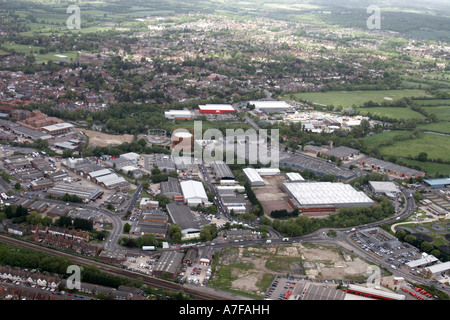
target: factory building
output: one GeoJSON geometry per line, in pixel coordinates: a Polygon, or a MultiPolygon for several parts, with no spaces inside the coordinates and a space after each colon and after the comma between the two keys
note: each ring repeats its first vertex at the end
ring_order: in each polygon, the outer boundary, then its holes
{"type": "Polygon", "coordinates": [[[234,107],[232,105],[228,104],[207,104],[203,105],[199,105],[198,108],[201,114],[217,114],[230,113],[234,113],[235,111],[234,107]]]}
{"type": "Polygon", "coordinates": [[[208,198],[202,182],[191,180],[187,180],[189,181],[184,181],[180,182],[180,185],[185,203],[189,206],[194,206],[201,205],[208,202],[208,198]]]}
{"type": "Polygon", "coordinates": [[[243,172],[246,176],[251,186],[264,186],[265,184],[265,183],[260,174],[253,168],[245,168],[244,167],[243,172]]]}
{"type": "Polygon", "coordinates": [[[49,134],[53,136],[58,135],[64,134],[72,131],[73,127],[75,127],[71,124],[67,123],[58,123],[51,125],[42,127],[41,130],[44,132],[49,134]]]}
{"type": "Polygon", "coordinates": [[[293,209],[297,208],[301,210],[302,213],[335,213],[338,208],[342,208],[360,206],[374,206],[374,201],[362,192],[356,190],[350,185],[342,183],[320,182],[299,182],[289,183],[282,183],[283,188],[288,194],[290,198],[289,203],[293,209]]]}
{"type": "Polygon", "coordinates": [[[193,118],[193,114],[191,111],[187,110],[168,110],[170,111],[165,111],[165,118],[168,119],[178,119],[182,120],[185,119],[189,120],[193,118]]]}

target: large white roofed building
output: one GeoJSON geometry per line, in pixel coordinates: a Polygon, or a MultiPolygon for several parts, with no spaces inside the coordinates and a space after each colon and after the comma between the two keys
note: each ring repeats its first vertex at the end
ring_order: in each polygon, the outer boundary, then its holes
{"type": "Polygon", "coordinates": [[[210,113],[214,114],[229,113],[234,113],[235,111],[234,107],[232,105],[228,104],[206,104],[204,105],[199,105],[198,108],[201,114],[202,113],[210,113]]]}
{"type": "Polygon", "coordinates": [[[282,112],[288,111],[293,109],[293,107],[286,102],[284,101],[249,101],[249,105],[250,104],[255,106],[255,110],[259,112],[271,113],[282,112]]]}
{"type": "Polygon", "coordinates": [[[342,208],[358,206],[373,206],[375,202],[364,193],[356,190],[350,185],[342,183],[320,182],[289,182],[287,183],[283,183],[283,187],[290,197],[289,203],[292,207],[301,209],[304,212],[316,213],[321,212],[335,212],[337,208],[342,208]]]}
{"type": "Polygon", "coordinates": [[[264,186],[265,184],[265,183],[260,174],[253,168],[244,168],[243,171],[249,181],[251,186],[264,186]]]}
{"type": "Polygon", "coordinates": [[[196,205],[205,203],[209,200],[208,199],[206,192],[203,186],[202,182],[191,180],[187,180],[189,181],[184,181],[180,182],[180,184],[184,199],[184,202],[190,206],[196,206],[196,205]]]}

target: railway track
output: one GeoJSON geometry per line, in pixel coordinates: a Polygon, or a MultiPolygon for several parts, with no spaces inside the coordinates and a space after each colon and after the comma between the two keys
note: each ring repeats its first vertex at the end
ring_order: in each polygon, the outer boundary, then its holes
{"type": "Polygon", "coordinates": [[[107,273],[118,276],[122,276],[130,278],[135,278],[139,277],[142,278],[144,284],[157,289],[162,289],[177,292],[182,291],[193,296],[198,300],[227,300],[223,295],[216,295],[192,288],[188,288],[176,283],[135,272],[110,265],[97,261],[73,255],[25,241],[2,235],[0,235],[0,242],[3,242],[7,244],[18,246],[40,251],[54,256],[65,257],[77,264],[82,265],[93,265],[97,267],[101,270],[107,273]]]}

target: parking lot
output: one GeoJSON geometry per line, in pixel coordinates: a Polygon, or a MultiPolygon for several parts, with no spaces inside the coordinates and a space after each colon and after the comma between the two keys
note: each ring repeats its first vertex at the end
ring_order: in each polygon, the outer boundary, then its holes
{"type": "Polygon", "coordinates": [[[126,261],[122,265],[126,267],[126,269],[143,273],[151,275],[152,273],[153,266],[156,265],[159,256],[150,254],[151,255],[144,255],[128,256],[126,261]]]}
{"type": "Polygon", "coordinates": [[[402,243],[398,242],[398,245],[394,246],[389,246],[381,244],[377,244],[373,242],[369,239],[359,233],[356,233],[351,236],[351,238],[359,247],[367,252],[372,254],[390,264],[393,269],[400,268],[408,262],[414,260],[422,258],[420,250],[406,243],[402,243]]]}
{"type": "Polygon", "coordinates": [[[182,272],[180,274],[180,281],[185,282],[192,284],[203,286],[207,285],[208,282],[210,278],[212,270],[209,266],[206,266],[198,264],[195,264],[191,266],[185,266],[182,268],[182,272]]]}
{"type": "Polygon", "coordinates": [[[269,300],[299,300],[307,282],[298,278],[289,277],[287,278],[283,278],[277,275],[274,280],[264,296],[264,299],[269,300]]]}

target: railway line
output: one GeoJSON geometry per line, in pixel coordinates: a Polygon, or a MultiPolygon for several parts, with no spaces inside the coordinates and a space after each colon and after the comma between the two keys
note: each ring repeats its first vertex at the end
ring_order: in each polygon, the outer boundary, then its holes
{"type": "Polygon", "coordinates": [[[185,287],[180,284],[146,275],[103,263],[98,261],[73,255],[35,244],[30,242],[24,241],[6,236],[0,234],[0,241],[8,244],[27,248],[29,249],[38,250],[54,256],[65,257],[77,264],[82,265],[93,265],[97,267],[101,270],[109,274],[131,278],[135,278],[140,277],[145,285],[158,289],[162,289],[177,292],[182,291],[193,296],[198,300],[228,300],[224,295],[213,294],[209,292],[205,292],[199,289],[185,287]]]}

